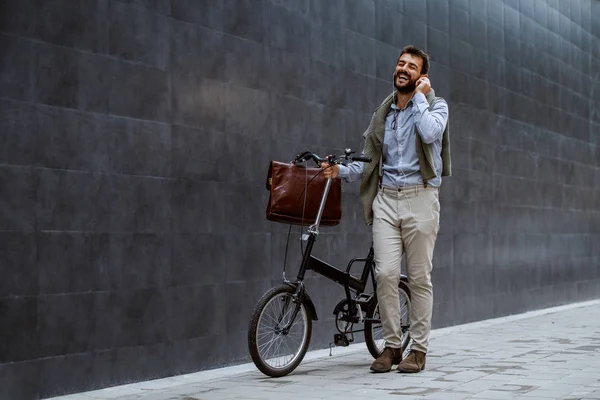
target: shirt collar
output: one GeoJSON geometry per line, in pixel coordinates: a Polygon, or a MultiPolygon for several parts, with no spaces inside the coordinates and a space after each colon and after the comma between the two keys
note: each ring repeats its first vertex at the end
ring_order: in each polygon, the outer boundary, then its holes
{"type": "MultiPolygon", "coordinates": [[[[406,104],[404,108],[405,110],[410,108],[414,103],[415,92],[413,92],[413,94],[409,100],[406,104]]],[[[395,95],[391,104],[391,109],[398,110],[402,110],[396,106],[395,101],[396,96],[395,95]]]]}

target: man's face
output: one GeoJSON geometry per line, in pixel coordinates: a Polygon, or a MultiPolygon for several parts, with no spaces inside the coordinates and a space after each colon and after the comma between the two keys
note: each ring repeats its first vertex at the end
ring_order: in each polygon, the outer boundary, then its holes
{"type": "Polygon", "coordinates": [[[405,52],[398,60],[394,74],[394,85],[400,93],[410,93],[415,90],[417,81],[421,76],[421,71],[423,60],[419,57],[405,52]]]}

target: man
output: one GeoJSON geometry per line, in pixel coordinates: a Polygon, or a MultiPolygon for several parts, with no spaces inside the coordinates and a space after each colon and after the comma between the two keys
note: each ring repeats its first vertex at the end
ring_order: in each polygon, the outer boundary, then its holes
{"type": "Polygon", "coordinates": [[[340,177],[349,183],[362,178],[360,193],[366,224],[372,226],[376,268],[377,294],[384,338],[386,342],[383,354],[372,363],[371,370],[375,372],[388,372],[395,363],[399,372],[418,372],[424,369],[431,326],[433,296],[431,278],[433,252],[439,227],[440,204],[438,195],[442,176],[450,176],[451,170],[448,131],[448,106],[445,100],[436,98],[428,78],[429,58],[425,52],[413,46],[407,46],[402,50],[393,75],[395,89],[374,112],[370,125],[364,134],[365,144],[363,154],[374,161],[368,164],[356,162],[347,166],[322,164],[325,176],[340,177]],[[402,361],[401,341],[402,337],[400,318],[398,285],[400,277],[401,258],[405,251],[407,260],[407,274],[411,293],[410,330],[412,341],[409,355],[402,361]]]}

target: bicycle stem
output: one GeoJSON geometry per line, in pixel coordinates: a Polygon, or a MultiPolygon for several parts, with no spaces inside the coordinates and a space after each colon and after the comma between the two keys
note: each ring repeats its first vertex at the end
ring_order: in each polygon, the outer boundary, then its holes
{"type": "Polygon", "coordinates": [[[319,232],[318,230],[326,202],[331,185],[332,179],[330,176],[327,180],[319,208],[316,218],[315,223],[308,228],[308,232],[311,233],[318,234],[319,232]]]}
{"type": "Polygon", "coordinates": [[[332,182],[332,178],[330,176],[327,180],[326,184],[320,204],[318,212],[314,223],[308,229],[307,242],[307,246],[304,252],[303,257],[297,279],[299,282],[303,280],[305,272],[308,266],[308,264],[314,243],[319,232],[318,230],[325,206],[326,202],[331,186],[332,182]]]}

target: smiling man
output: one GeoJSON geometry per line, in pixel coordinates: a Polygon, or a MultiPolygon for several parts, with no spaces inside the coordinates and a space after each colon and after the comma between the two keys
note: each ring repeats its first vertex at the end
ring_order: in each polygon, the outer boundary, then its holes
{"type": "Polygon", "coordinates": [[[397,363],[399,372],[418,372],[424,369],[431,327],[433,296],[431,277],[433,252],[439,227],[440,204],[439,191],[442,176],[450,176],[451,170],[448,125],[448,105],[444,99],[436,98],[429,79],[429,57],[425,52],[413,46],[408,46],[401,50],[393,75],[394,90],[374,112],[370,125],[363,135],[365,140],[364,155],[374,160],[370,165],[357,162],[344,166],[323,164],[325,176],[340,177],[349,182],[361,180],[360,194],[366,225],[372,225],[376,267],[377,294],[385,346],[383,354],[372,363],[371,370],[375,372],[387,372],[397,363]],[[411,293],[410,323],[411,350],[403,361],[398,287],[401,270],[401,259],[405,252],[407,261],[406,269],[411,293]]]}

